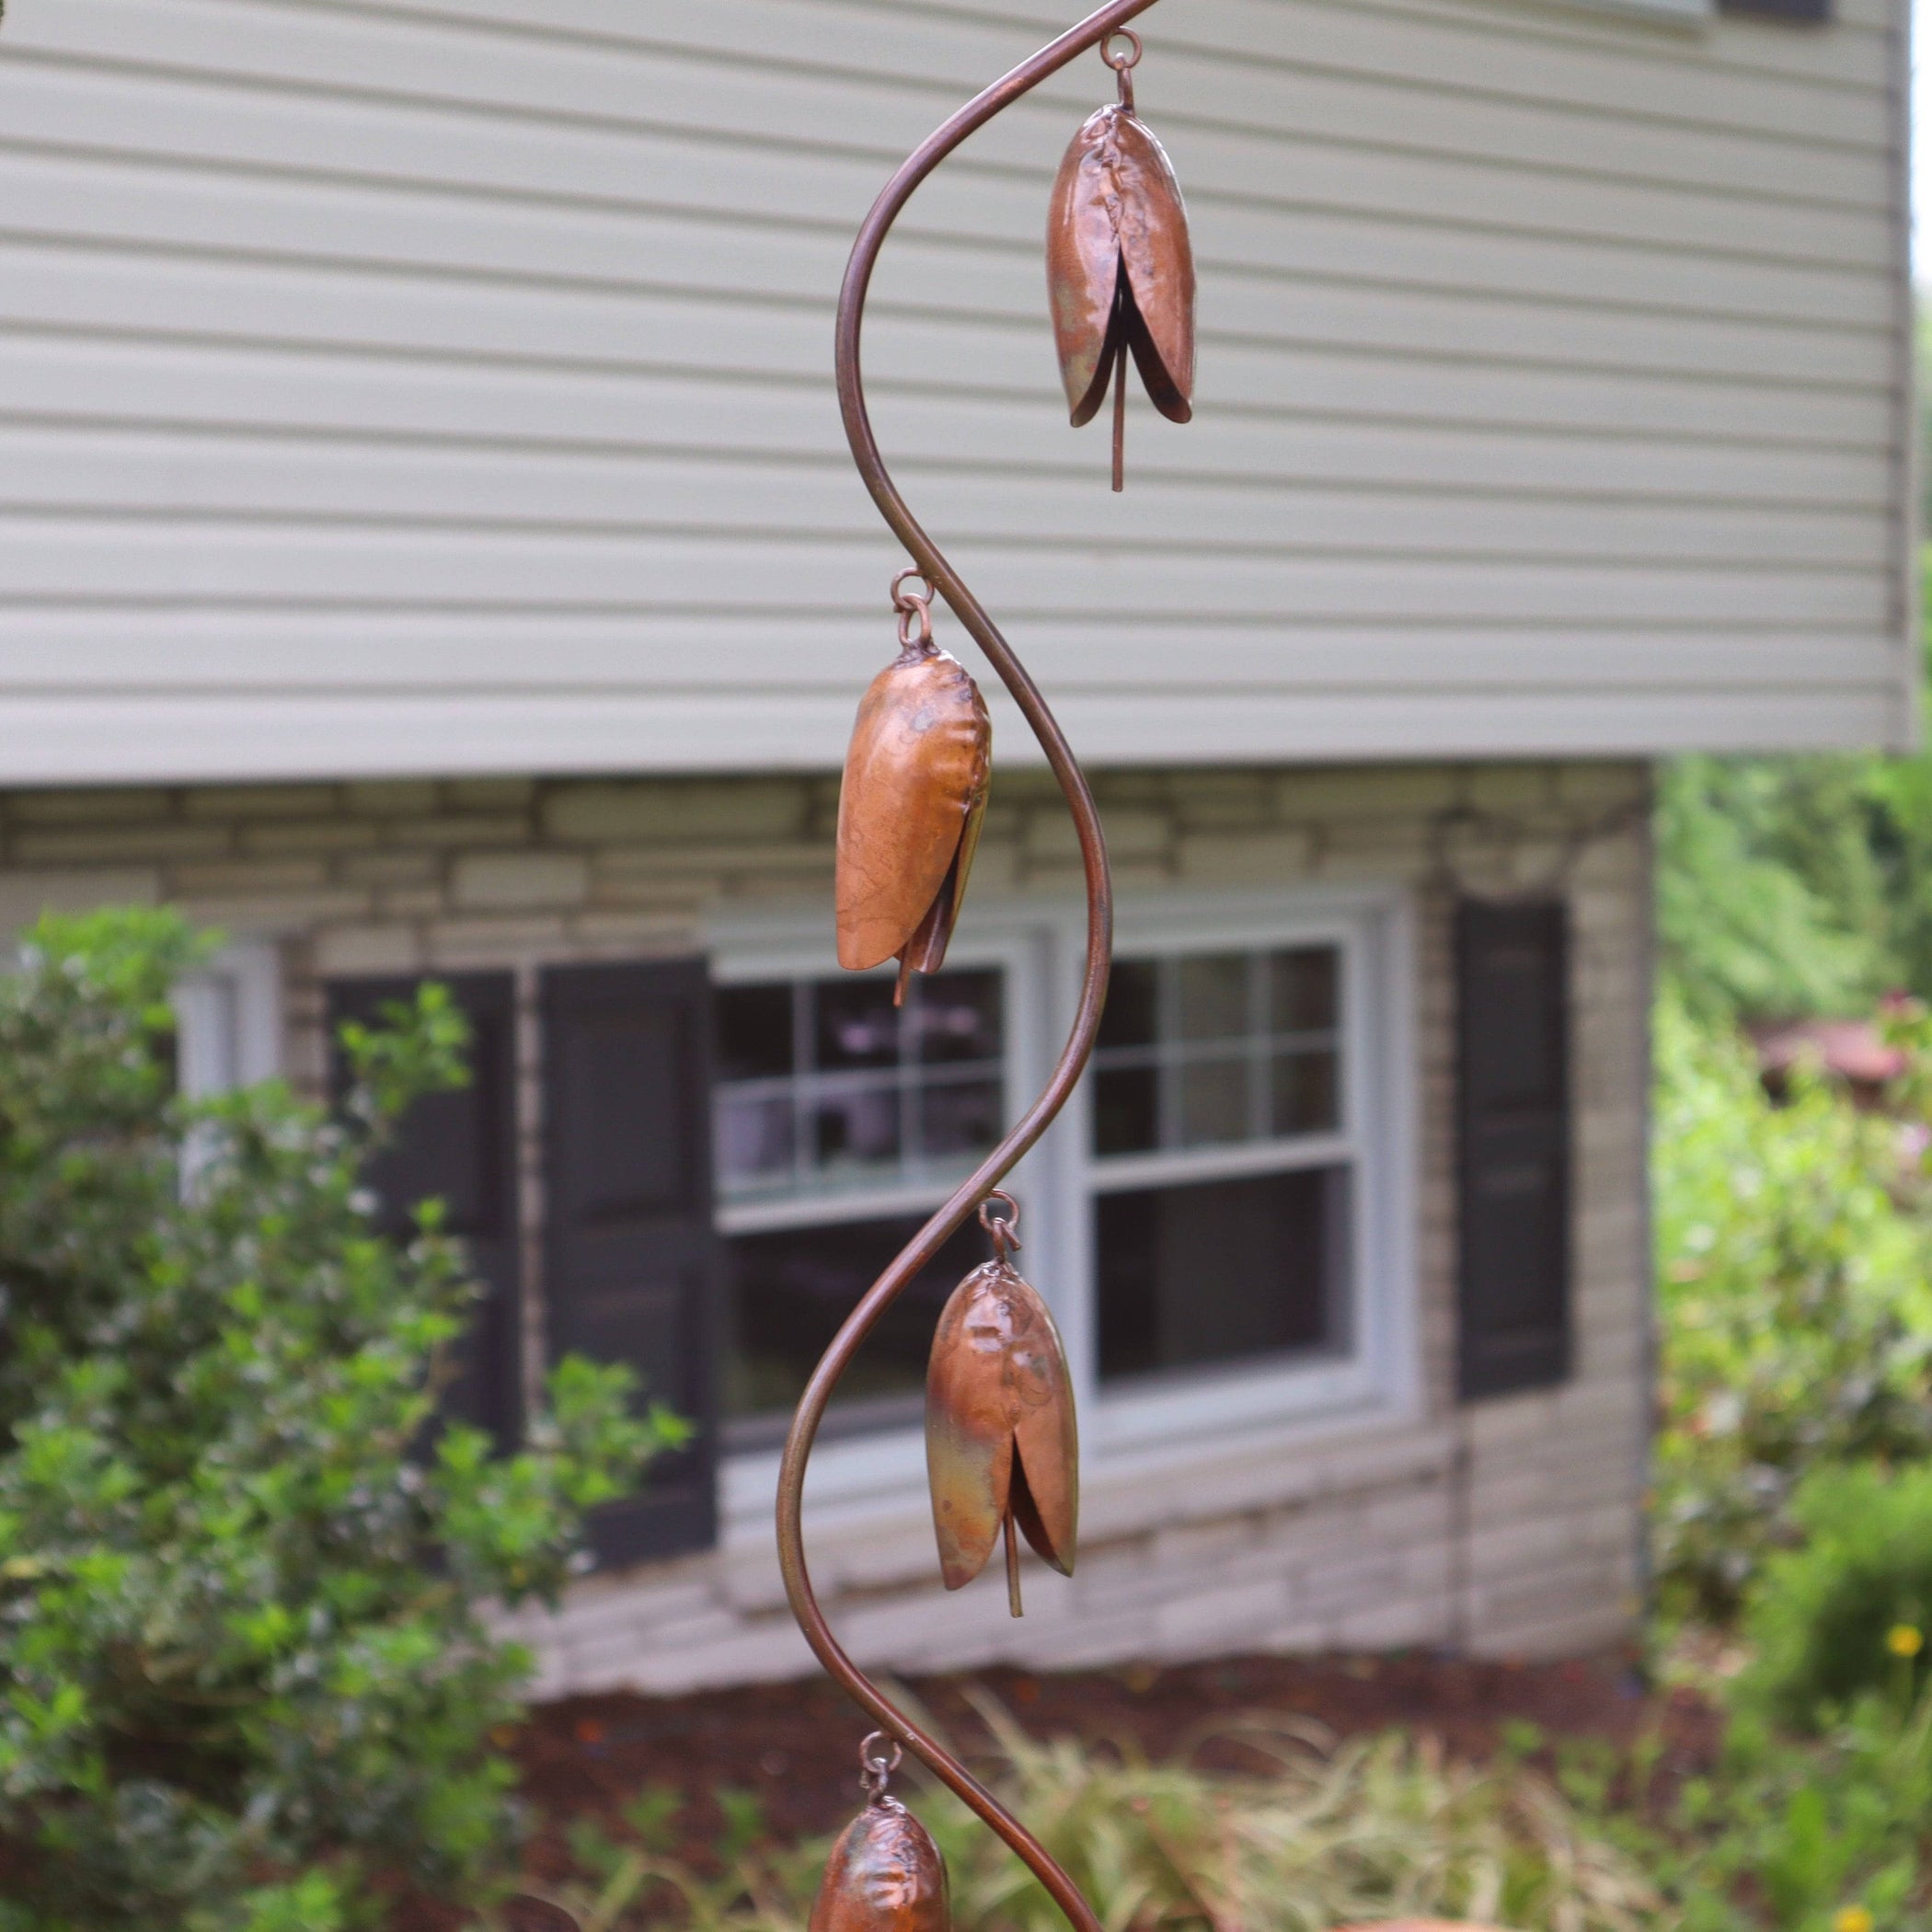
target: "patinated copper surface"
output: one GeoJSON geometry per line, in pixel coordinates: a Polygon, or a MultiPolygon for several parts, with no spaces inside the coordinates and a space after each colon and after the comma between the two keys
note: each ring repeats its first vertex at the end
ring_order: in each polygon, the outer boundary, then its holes
{"type": "Polygon", "coordinates": [[[1006,1541],[1011,1608],[1019,1615],[1015,1524],[1039,1554],[1063,1574],[1073,1574],[1078,1503],[1077,1430],[1070,1374],[1060,1333],[1043,1299],[1010,1265],[1012,1204],[1008,1196],[994,1195],[1009,1212],[998,1221],[981,1212],[1001,1251],[962,1281],[941,1312],[929,1360],[926,1408],[926,1453],[935,1529],[946,1588],[957,1591],[981,1572],[1004,1532],[1006,1541]]]}
{"type": "Polygon", "coordinates": [[[950,1923],[948,1879],[943,1858],[924,1825],[897,1800],[882,1796],[873,1800],[845,1830],[833,1849],[811,1916],[809,1932],[949,1932],[950,1923]]]}
{"type": "Polygon", "coordinates": [[[897,659],[876,677],[862,700],[847,754],[838,817],[836,882],[837,951],[841,966],[864,971],[896,956],[902,960],[900,991],[911,971],[932,973],[942,964],[980,835],[990,776],[991,726],[978,686],[956,658],[933,647],[923,603],[917,604],[920,625],[897,659]]]}
{"type": "Polygon", "coordinates": [[[1149,397],[1163,415],[1179,423],[1190,420],[1195,361],[1194,322],[1195,274],[1185,206],[1172,166],[1159,142],[1133,111],[1129,60],[1119,64],[1122,99],[1096,111],[1080,128],[1064,154],[1052,193],[1047,232],[1047,267],[1051,313],[1072,423],[1077,428],[1094,418],[1111,381],[1115,382],[1116,486],[1118,489],[1126,358],[1131,351],[1149,397]]]}

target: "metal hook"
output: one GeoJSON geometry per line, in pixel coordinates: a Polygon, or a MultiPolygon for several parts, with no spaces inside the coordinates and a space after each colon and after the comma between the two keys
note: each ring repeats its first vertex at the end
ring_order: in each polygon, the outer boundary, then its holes
{"type": "Polygon", "coordinates": [[[1016,1231],[1020,1216],[1018,1204],[1010,1194],[995,1189],[987,1195],[979,1207],[978,1218],[982,1226],[993,1240],[998,1259],[1002,1262],[1022,1247],[1016,1231]],[[1005,1209],[1004,1214],[995,1215],[989,1212],[996,1202],[1005,1209]]]}
{"type": "Polygon", "coordinates": [[[1117,75],[1120,105],[1130,113],[1133,113],[1135,105],[1132,71],[1140,62],[1144,50],[1140,37],[1131,29],[1121,28],[1100,43],[1101,59],[1117,75]],[[1123,39],[1132,44],[1130,51],[1118,56],[1111,49],[1115,39],[1123,39]]]}

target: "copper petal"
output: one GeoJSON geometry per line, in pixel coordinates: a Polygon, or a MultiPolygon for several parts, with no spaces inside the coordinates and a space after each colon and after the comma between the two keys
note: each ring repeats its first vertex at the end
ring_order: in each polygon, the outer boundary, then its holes
{"type": "Polygon", "coordinates": [[[946,651],[912,648],[875,677],[861,703],[848,753],[839,807],[836,892],[838,955],[842,966],[863,971],[903,952],[911,968],[932,972],[941,963],[965,886],[985,801],[990,770],[990,722],[978,689],[964,667],[946,651]]]}
{"type": "Polygon", "coordinates": [[[936,1534],[946,1588],[960,1589],[984,1568],[1009,1512],[1038,1553],[1064,1574],[1072,1574],[1077,1522],[1077,1431],[1064,1344],[1043,1299],[1007,1265],[995,1260],[972,1271],[949,1298],[937,1325],[929,1364],[926,1415],[927,1462],[936,1534]]]}
{"type": "Polygon", "coordinates": [[[942,1857],[926,1830],[910,1811],[891,1798],[870,1803],[840,1837],[833,1849],[810,1920],[809,1932],[949,1932],[949,1879],[942,1857]]]}
{"type": "Polygon", "coordinates": [[[1049,290],[1053,327],[1073,424],[1087,423],[1099,408],[1121,339],[1131,348],[1150,397],[1162,413],[1179,423],[1190,420],[1195,356],[1194,328],[1195,276],[1185,206],[1173,168],[1158,140],[1131,110],[1111,103],[1088,117],[1064,155],[1051,198],[1047,244],[1049,290]]]}

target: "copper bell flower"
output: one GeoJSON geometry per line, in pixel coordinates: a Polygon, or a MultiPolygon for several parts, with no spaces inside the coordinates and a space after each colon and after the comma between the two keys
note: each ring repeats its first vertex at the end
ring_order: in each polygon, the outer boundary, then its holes
{"type": "Polygon", "coordinates": [[[862,700],[848,751],[839,804],[836,869],[837,953],[842,967],[866,971],[897,955],[901,965],[894,1004],[902,1000],[911,972],[936,972],[943,961],[980,834],[990,777],[991,723],[973,679],[955,658],[932,645],[929,597],[903,590],[909,569],[893,581],[894,605],[900,612],[901,655],[876,677],[862,700]]]}
{"type": "Polygon", "coordinates": [[[980,1220],[994,1238],[997,1257],[969,1274],[950,1296],[939,1318],[929,1361],[926,1409],[926,1451],[935,1527],[946,1588],[956,1591],[978,1575],[1004,1534],[1011,1615],[1021,1615],[1016,1525],[1038,1553],[1064,1575],[1073,1574],[1078,1503],[1077,1432],[1069,1371],[1060,1333],[1042,1298],[1009,1264],[1018,1211],[1009,1196],[995,1191],[980,1209],[980,1220]],[[988,1213],[995,1202],[1006,1209],[1001,1218],[988,1213]]]}
{"type": "Polygon", "coordinates": [[[900,1746],[890,1744],[890,1756],[875,1756],[875,1749],[889,1742],[876,1731],[861,1745],[862,1784],[868,1794],[868,1806],[835,1842],[809,1922],[809,1932],[950,1932],[949,1882],[943,1857],[924,1826],[905,1807],[886,1794],[886,1782],[900,1761],[900,1746]]]}
{"type": "Polygon", "coordinates": [[[1111,379],[1114,385],[1113,490],[1122,489],[1126,362],[1130,351],[1156,408],[1176,423],[1190,420],[1195,357],[1194,327],[1195,275],[1185,206],[1174,171],[1162,145],[1134,112],[1132,70],[1142,55],[1139,37],[1122,29],[1132,51],[1117,56],[1103,46],[1103,58],[1119,76],[1119,100],[1088,117],[1065,152],[1053,186],[1048,223],[1047,262],[1052,318],[1073,425],[1080,428],[1097,414],[1111,379]]]}

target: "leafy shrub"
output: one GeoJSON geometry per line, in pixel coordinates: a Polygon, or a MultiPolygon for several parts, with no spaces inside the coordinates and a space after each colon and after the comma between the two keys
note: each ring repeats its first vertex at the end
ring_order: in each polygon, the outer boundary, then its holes
{"type": "Polygon", "coordinates": [[[1662,1331],[1659,1436],[1653,1525],[1660,1582],[1667,1608],[1721,1621],[1733,1616],[1765,1555],[1798,1531],[1788,1504],[1793,1486],[1813,1466],[1861,1460],[1908,1461],[1932,1455],[1932,1229],[1894,1121],[1857,1112],[1837,1088],[1800,1073],[1785,1105],[1765,1097],[1747,1050],[1723,1031],[1700,1026],[1667,997],[1656,1015],[1657,1099],[1653,1161],[1662,1331]]]}
{"type": "Polygon", "coordinates": [[[174,1094],[169,989],[198,958],[197,941],[171,915],[143,913],[42,923],[0,991],[0,1885],[6,1932],[317,1932],[377,1921],[385,1889],[413,1881],[452,1898],[484,1898],[514,1864],[509,1769],[488,1741],[508,1718],[527,1658],[491,1637],[478,1605],[554,1594],[569,1571],[582,1511],[624,1490],[674,1423],[628,1415],[627,1374],[578,1361],[561,1365],[524,1451],[499,1460],[474,1429],[430,1430],[436,1389],[477,1290],[431,1206],[407,1248],[376,1236],[357,1176],[366,1155],[416,1095],[462,1080],[462,1019],[436,988],[390,1027],[355,1033],[346,1123],[273,1085],[192,1104],[174,1094]]]}
{"type": "Polygon", "coordinates": [[[1792,1499],[1791,1512],[1807,1538],[1800,1548],[1773,1557],[1749,1606],[1744,1629],[1755,1660],[1739,1686],[1741,1695],[1784,1723],[1810,1729],[1867,1691],[1914,1698],[1926,1667],[1923,1632],[1932,1626],[1932,1466],[1889,1473],[1869,1466],[1822,1468],[1806,1478],[1792,1499]]]}

